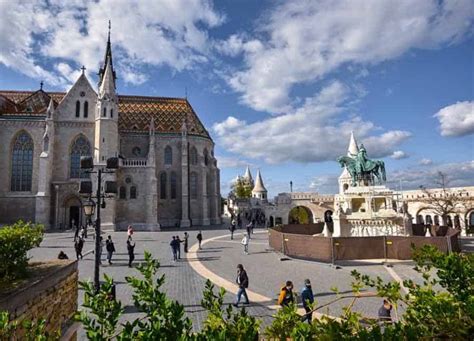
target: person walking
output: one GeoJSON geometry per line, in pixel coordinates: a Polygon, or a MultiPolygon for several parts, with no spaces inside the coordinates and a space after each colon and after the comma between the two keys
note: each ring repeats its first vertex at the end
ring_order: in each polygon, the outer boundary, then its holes
{"type": "Polygon", "coordinates": [[[107,259],[110,266],[112,263],[112,257],[114,252],[116,251],[115,248],[114,244],[110,235],[109,235],[106,241],[107,259]]]}
{"type": "Polygon", "coordinates": [[[76,253],[77,260],[82,259],[83,259],[82,251],[83,249],[84,241],[80,236],[76,241],[74,245],[76,253]]]}
{"type": "Polygon", "coordinates": [[[241,242],[241,243],[244,247],[244,250],[245,254],[249,254],[248,250],[249,242],[249,238],[247,234],[244,234],[244,236],[241,242]]]}
{"type": "Polygon", "coordinates": [[[131,239],[134,232],[134,230],[132,226],[130,224],[127,229],[128,240],[129,239],[131,239]]]}
{"type": "Polygon", "coordinates": [[[170,241],[170,245],[172,250],[173,256],[173,260],[176,261],[177,261],[177,250],[176,243],[177,245],[176,240],[174,235],[171,242],[170,241]]]}
{"type": "Polygon", "coordinates": [[[180,259],[181,243],[184,241],[180,240],[180,237],[178,236],[175,237],[176,242],[177,254],[178,259],[180,259]]]}
{"type": "Polygon", "coordinates": [[[235,232],[236,226],[236,222],[234,218],[231,223],[230,229],[231,235],[231,240],[233,240],[234,230],[235,232]]]}
{"type": "Polygon", "coordinates": [[[184,245],[184,252],[187,253],[188,251],[188,240],[189,236],[187,232],[185,232],[184,235],[184,241],[183,239],[184,245]]]}
{"type": "Polygon", "coordinates": [[[280,293],[278,300],[278,304],[282,306],[283,307],[288,306],[292,303],[294,303],[293,284],[291,281],[287,281],[285,286],[282,287],[280,293]]]}
{"type": "Polygon", "coordinates": [[[388,300],[384,299],[383,302],[382,306],[379,308],[378,313],[378,317],[380,322],[392,322],[391,314],[392,306],[389,302],[388,300]]]}
{"type": "Polygon", "coordinates": [[[134,253],[135,244],[133,241],[131,236],[129,236],[127,240],[127,249],[129,257],[128,267],[132,267],[132,263],[135,258],[134,253]]]}
{"type": "Polygon", "coordinates": [[[242,294],[244,296],[245,300],[244,304],[249,304],[249,300],[246,291],[247,287],[248,289],[249,281],[248,276],[242,264],[238,264],[237,267],[237,272],[236,283],[237,283],[239,287],[236,298],[236,302],[233,305],[237,308],[239,304],[241,299],[242,294]]]}
{"type": "Polygon", "coordinates": [[[303,318],[303,322],[306,321],[309,323],[313,322],[312,321],[312,305],[314,302],[314,297],[312,289],[310,280],[309,279],[305,279],[304,284],[304,286],[301,292],[301,294],[304,310],[305,308],[306,313],[303,318]]]}
{"type": "Polygon", "coordinates": [[[246,226],[246,229],[248,237],[251,238],[250,235],[252,227],[252,223],[250,220],[249,222],[246,226]]]}
{"type": "Polygon", "coordinates": [[[203,238],[201,230],[200,230],[198,234],[197,233],[197,238],[199,245],[199,246],[200,251],[202,248],[201,243],[202,245],[202,240],[203,238]]]}

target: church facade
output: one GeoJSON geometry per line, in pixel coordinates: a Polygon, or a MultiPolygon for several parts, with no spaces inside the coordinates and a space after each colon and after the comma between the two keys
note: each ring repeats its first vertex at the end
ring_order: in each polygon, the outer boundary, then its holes
{"type": "Polygon", "coordinates": [[[139,229],[155,230],[161,226],[186,227],[193,225],[208,225],[221,223],[220,175],[214,155],[214,142],[186,98],[172,98],[119,95],[116,90],[116,75],[113,65],[111,44],[109,35],[103,67],[99,71],[98,93],[91,85],[84,72],[67,93],[39,91],[0,91],[0,220],[0,224],[11,223],[19,219],[45,224],[47,228],[66,228],[86,224],[82,206],[83,200],[78,193],[79,185],[82,180],[95,177],[80,169],[80,156],[93,156],[95,167],[105,167],[106,160],[111,157],[120,157],[120,167],[115,173],[106,175],[106,180],[117,181],[118,194],[105,200],[105,207],[102,211],[102,225],[106,228],[123,229],[130,224],[139,229]]]}

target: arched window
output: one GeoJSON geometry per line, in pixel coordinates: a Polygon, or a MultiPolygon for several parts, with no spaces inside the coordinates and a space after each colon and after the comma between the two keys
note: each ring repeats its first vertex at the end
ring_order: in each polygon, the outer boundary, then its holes
{"type": "Polygon", "coordinates": [[[432,217],[430,215],[426,215],[425,219],[425,223],[429,225],[432,225],[433,221],[432,223],[432,217]]]}
{"type": "Polygon", "coordinates": [[[76,102],[76,108],[75,117],[78,118],[80,117],[80,102],[78,99],[76,102]]]}
{"type": "Polygon", "coordinates": [[[32,182],[33,160],[34,143],[29,134],[24,131],[17,135],[13,145],[11,160],[11,191],[31,191],[32,182]]]}
{"type": "Polygon", "coordinates": [[[89,173],[85,172],[80,169],[80,160],[81,156],[91,156],[91,149],[90,145],[88,141],[84,136],[80,135],[74,142],[71,149],[70,162],[70,178],[89,178],[89,173]]]}
{"type": "Polygon", "coordinates": [[[165,172],[162,172],[160,176],[160,198],[162,199],[166,199],[167,195],[167,176],[165,172]]]}
{"type": "Polygon", "coordinates": [[[209,162],[209,157],[207,149],[205,149],[204,152],[204,165],[207,166],[209,162]]]}
{"type": "Polygon", "coordinates": [[[113,118],[113,108],[111,108],[110,111],[110,118],[113,118]]]}
{"type": "Polygon", "coordinates": [[[453,227],[453,223],[450,215],[447,215],[446,218],[446,222],[445,222],[448,227],[453,227]]]}
{"type": "Polygon", "coordinates": [[[461,227],[461,224],[459,215],[455,215],[454,218],[454,227],[458,229],[462,228],[461,227]]]}
{"type": "Polygon", "coordinates": [[[474,211],[473,211],[469,214],[468,221],[468,226],[470,227],[474,227],[474,211]]]}
{"type": "Polygon", "coordinates": [[[137,190],[135,186],[132,186],[130,189],[130,199],[136,199],[137,197],[137,190]]]}
{"type": "Polygon", "coordinates": [[[172,150],[170,146],[168,146],[165,148],[164,155],[164,164],[167,165],[171,165],[172,163],[172,150]]]}
{"type": "Polygon", "coordinates": [[[175,172],[172,172],[170,176],[170,187],[171,191],[170,193],[171,199],[176,199],[177,197],[177,176],[175,172]]]}
{"type": "Polygon", "coordinates": [[[106,114],[106,112],[107,110],[105,106],[103,109],[103,117],[106,117],[107,112],[106,114]]]}
{"type": "Polygon", "coordinates": [[[197,149],[193,146],[190,150],[190,164],[193,165],[197,165],[198,163],[198,158],[197,149]]]}
{"type": "Polygon", "coordinates": [[[436,215],[434,217],[434,223],[435,225],[439,225],[439,217],[440,216],[436,215]]]}
{"type": "Polygon", "coordinates": [[[123,186],[121,186],[119,190],[119,198],[122,199],[126,199],[126,188],[123,186]]]}
{"type": "Polygon", "coordinates": [[[422,215],[417,215],[416,219],[416,223],[419,224],[424,224],[424,220],[422,215]]]}
{"type": "Polygon", "coordinates": [[[198,179],[197,174],[193,172],[193,173],[190,174],[190,195],[191,199],[197,199],[198,187],[198,179]]]}
{"type": "Polygon", "coordinates": [[[84,104],[84,118],[88,118],[88,101],[85,101],[84,104]]]}

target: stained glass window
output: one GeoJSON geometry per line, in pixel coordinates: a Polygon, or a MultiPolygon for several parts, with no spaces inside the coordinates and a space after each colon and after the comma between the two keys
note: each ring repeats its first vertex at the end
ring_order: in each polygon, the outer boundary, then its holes
{"type": "Polygon", "coordinates": [[[197,165],[198,161],[197,149],[194,147],[192,147],[190,151],[190,164],[193,165],[197,165]]]}
{"type": "Polygon", "coordinates": [[[165,148],[164,155],[164,164],[167,165],[171,165],[172,163],[172,150],[170,146],[168,146],[165,148]]]}
{"type": "Polygon", "coordinates": [[[32,183],[33,159],[34,144],[32,139],[29,134],[25,132],[21,132],[16,138],[12,149],[11,174],[11,191],[31,191],[32,183]]]}
{"type": "Polygon", "coordinates": [[[88,141],[85,137],[81,135],[75,140],[71,149],[70,162],[70,178],[89,178],[90,174],[80,169],[80,160],[81,156],[91,156],[91,149],[90,145],[88,141]]]}
{"type": "Polygon", "coordinates": [[[172,172],[170,177],[171,193],[171,199],[176,199],[177,197],[177,176],[175,172],[172,172]]]}
{"type": "Polygon", "coordinates": [[[162,199],[166,199],[167,193],[166,186],[167,188],[167,177],[166,173],[162,172],[160,176],[160,198],[162,199]]]}

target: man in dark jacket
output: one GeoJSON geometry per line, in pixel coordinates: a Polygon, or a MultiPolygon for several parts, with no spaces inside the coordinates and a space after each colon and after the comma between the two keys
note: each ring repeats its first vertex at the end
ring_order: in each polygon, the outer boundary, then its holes
{"type": "Polygon", "coordinates": [[[284,307],[284,306],[288,306],[292,303],[294,303],[293,284],[291,281],[287,281],[285,286],[281,288],[280,294],[278,300],[278,304],[284,307]]]}
{"type": "Polygon", "coordinates": [[[379,321],[386,322],[392,322],[391,314],[392,306],[385,298],[383,301],[383,305],[379,308],[378,313],[378,315],[379,321]]]}
{"type": "Polygon", "coordinates": [[[198,234],[197,235],[197,239],[199,244],[199,248],[201,251],[202,247],[203,246],[201,246],[203,238],[202,233],[200,230],[198,234]]]}
{"type": "Polygon", "coordinates": [[[248,278],[246,271],[244,269],[242,264],[238,264],[237,267],[237,274],[236,283],[238,284],[239,288],[238,292],[237,293],[237,298],[236,302],[234,305],[236,308],[240,302],[241,296],[243,295],[246,301],[245,300],[244,304],[249,304],[249,300],[246,292],[246,288],[248,288],[249,281],[248,278]]]}
{"type": "Polygon", "coordinates": [[[114,252],[116,251],[114,245],[114,244],[110,235],[109,235],[106,241],[106,243],[107,259],[109,264],[112,264],[111,260],[114,252]]]}
{"type": "Polygon", "coordinates": [[[178,253],[177,245],[179,245],[177,241],[176,240],[175,236],[172,236],[172,242],[171,240],[170,245],[172,250],[173,256],[173,260],[176,261],[177,261],[177,251],[178,253]]]}
{"type": "Polygon", "coordinates": [[[302,290],[301,293],[302,300],[304,309],[305,309],[306,313],[303,318],[303,322],[306,321],[311,324],[312,318],[312,306],[311,306],[314,302],[314,296],[312,290],[311,283],[309,279],[305,279],[304,283],[305,285],[302,290]]]}
{"type": "Polygon", "coordinates": [[[81,236],[77,239],[76,239],[74,247],[75,247],[76,255],[77,259],[83,259],[82,251],[83,249],[84,241],[81,236]]]}
{"type": "Polygon", "coordinates": [[[126,242],[127,244],[127,249],[129,257],[129,261],[128,266],[131,267],[132,267],[132,263],[135,257],[134,254],[135,243],[132,241],[132,237],[130,235],[126,242]]]}

